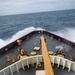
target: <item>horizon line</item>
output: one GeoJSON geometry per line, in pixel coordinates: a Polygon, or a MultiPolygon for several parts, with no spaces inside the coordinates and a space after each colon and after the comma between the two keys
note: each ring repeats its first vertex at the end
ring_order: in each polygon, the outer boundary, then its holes
{"type": "Polygon", "coordinates": [[[63,9],[57,10],[53,10],[49,11],[51,10],[47,11],[41,11],[35,12],[23,13],[13,14],[1,15],[0,14],[0,18],[2,16],[13,16],[18,15],[29,14],[33,14],[42,13],[49,12],[53,12],[64,11],[71,10],[75,10],[74,8],[72,9],[63,9]]]}

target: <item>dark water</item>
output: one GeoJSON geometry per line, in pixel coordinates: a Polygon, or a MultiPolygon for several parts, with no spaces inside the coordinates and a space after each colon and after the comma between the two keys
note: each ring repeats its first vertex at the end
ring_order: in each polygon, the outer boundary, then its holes
{"type": "Polygon", "coordinates": [[[5,16],[0,16],[0,37],[1,39],[5,39],[10,37],[16,33],[17,32],[28,27],[32,27],[30,26],[36,27],[40,27],[50,31],[55,31],[60,30],[66,28],[70,28],[71,27],[75,28],[75,10],[64,10],[62,11],[58,11],[46,12],[31,14],[23,14],[19,15],[5,16]]]}

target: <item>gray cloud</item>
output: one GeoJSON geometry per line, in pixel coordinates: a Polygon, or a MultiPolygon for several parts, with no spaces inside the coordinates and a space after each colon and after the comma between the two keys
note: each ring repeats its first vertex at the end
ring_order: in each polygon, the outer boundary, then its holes
{"type": "Polygon", "coordinates": [[[8,15],[15,14],[28,13],[36,12],[47,11],[59,10],[68,9],[75,9],[75,0],[0,0],[0,15],[8,15]]]}

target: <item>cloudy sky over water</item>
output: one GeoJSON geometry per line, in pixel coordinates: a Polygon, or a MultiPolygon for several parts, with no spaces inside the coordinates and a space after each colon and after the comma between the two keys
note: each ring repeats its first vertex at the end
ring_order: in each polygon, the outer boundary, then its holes
{"type": "Polygon", "coordinates": [[[9,15],[16,14],[29,13],[37,12],[50,11],[58,10],[71,9],[75,9],[75,0],[0,0],[0,15],[9,15]]]}

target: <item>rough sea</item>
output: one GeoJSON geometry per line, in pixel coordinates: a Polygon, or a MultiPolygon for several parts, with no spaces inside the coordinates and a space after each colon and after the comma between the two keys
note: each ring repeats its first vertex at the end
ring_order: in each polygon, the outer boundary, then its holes
{"type": "Polygon", "coordinates": [[[0,47],[1,47],[13,41],[14,40],[15,40],[20,37],[26,34],[27,33],[37,29],[44,29],[55,33],[72,41],[75,42],[75,9],[71,10],[68,10],[56,11],[42,12],[38,13],[24,14],[14,15],[4,16],[0,16],[0,47]]]}

